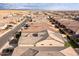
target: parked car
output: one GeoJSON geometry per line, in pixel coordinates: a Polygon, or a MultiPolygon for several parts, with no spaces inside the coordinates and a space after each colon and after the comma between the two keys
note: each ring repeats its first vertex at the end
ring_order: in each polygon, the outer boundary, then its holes
{"type": "Polygon", "coordinates": [[[11,56],[14,50],[14,48],[13,47],[10,47],[3,49],[1,53],[1,56],[11,56]]]}
{"type": "Polygon", "coordinates": [[[10,45],[14,47],[18,46],[18,40],[19,39],[15,38],[9,41],[9,45],[10,45]]]}
{"type": "Polygon", "coordinates": [[[15,38],[19,39],[19,38],[21,35],[21,31],[20,31],[16,33],[15,38]]]}
{"type": "Polygon", "coordinates": [[[14,26],[10,24],[6,26],[8,26],[8,28],[12,29],[13,27],[14,26]]]}
{"type": "Polygon", "coordinates": [[[29,27],[28,23],[27,25],[26,23],[24,26],[25,29],[29,27]]]}
{"type": "Polygon", "coordinates": [[[73,18],[74,20],[79,21],[79,16],[77,16],[73,18]]]}

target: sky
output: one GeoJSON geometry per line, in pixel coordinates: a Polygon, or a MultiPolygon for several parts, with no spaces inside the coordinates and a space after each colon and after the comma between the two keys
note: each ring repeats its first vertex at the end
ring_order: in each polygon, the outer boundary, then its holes
{"type": "Polygon", "coordinates": [[[35,9],[48,10],[79,10],[79,3],[8,3],[10,4],[6,3],[0,3],[0,9],[35,9]]]}

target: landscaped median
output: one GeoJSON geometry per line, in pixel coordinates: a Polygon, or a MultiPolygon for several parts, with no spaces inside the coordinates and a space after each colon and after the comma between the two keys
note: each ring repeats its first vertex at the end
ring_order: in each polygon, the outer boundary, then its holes
{"type": "Polygon", "coordinates": [[[66,35],[67,40],[64,45],[67,47],[71,46],[71,47],[75,48],[79,48],[79,46],[77,44],[76,40],[73,38],[70,37],[72,36],[66,35]]]}

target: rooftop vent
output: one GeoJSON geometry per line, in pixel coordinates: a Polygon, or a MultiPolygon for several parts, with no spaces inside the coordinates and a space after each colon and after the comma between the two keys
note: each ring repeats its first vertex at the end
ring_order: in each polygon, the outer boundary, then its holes
{"type": "Polygon", "coordinates": [[[38,33],[33,33],[32,35],[35,37],[39,36],[38,35],[38,33]]]}

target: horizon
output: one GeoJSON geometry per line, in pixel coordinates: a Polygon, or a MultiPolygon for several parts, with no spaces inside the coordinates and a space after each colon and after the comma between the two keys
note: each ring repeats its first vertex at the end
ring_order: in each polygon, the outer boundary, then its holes
{"type": "Polygon", "coordinates": [[[1,9],[6,10],[4,9],[12,10],[10,9],[21,10],[19,9],[26,10],[26,9],[30,10],[28,9],[33,10],[79,10],[79,3],[0,3],[0,10],[3,10],[1,9]]]}

